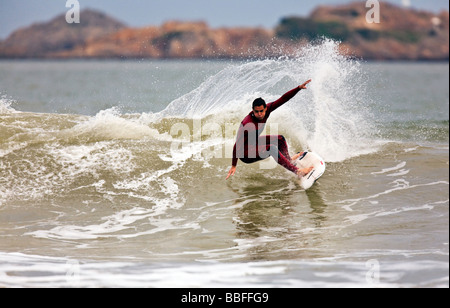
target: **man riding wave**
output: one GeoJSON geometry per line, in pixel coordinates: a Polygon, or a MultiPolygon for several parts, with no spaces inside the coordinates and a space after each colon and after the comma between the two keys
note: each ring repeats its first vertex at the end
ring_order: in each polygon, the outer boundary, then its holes
{"type": "Polygon", "coordinates": [[[288,146],[285,137],[280,135],[275,136],[273,135],[261,136],[267,121],[271,113],[293,98],[301,89],[306,89],[311,80],[308,81],[293,89],[274,102],[268,104],[261,98],[256,99],[253,103],[252,110],[249,115],[245,117],[241,123],[233,150],[233,155],[232,166],[226,179],[228,179],[236,173],[237,164],[239,159],[246,164],[254,163],[265,159],[271,156],[283,167],[301,177],[307,175],[314,167],[300,169],[292,163],[304,153],[300,153],[291,158],[288,150],[288,146]]]}

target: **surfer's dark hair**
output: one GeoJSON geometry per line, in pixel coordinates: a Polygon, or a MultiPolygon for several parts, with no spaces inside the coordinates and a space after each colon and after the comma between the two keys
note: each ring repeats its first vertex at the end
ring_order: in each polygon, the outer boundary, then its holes
{"type": "Polygon", "coordinates": [[[259,99],[254,100],[252,107],[254,109],[256,107],[263,106],[265,109],[267,106],[265,100],[261,98],[257,98],[259,99]]]}

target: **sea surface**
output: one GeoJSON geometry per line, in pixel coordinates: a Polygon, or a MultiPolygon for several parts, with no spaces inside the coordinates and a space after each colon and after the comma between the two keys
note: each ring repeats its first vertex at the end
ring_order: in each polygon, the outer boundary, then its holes
{"type": "Polygon", "coordinates": [[[0,287],[445,287],[449,287],[449,63],[371,63],[339,55],[336,42],[324,41],[299,50],[297,57],[243,61],[0,61],[0,287]],[[271,115],[266,128],[268,134],[283,134],[293,153],[303,150],[317,151],[327,162],[327,172],[309,191],[303,191],[294,176],[269,159],[253,166],[239,163],[236,175],[226,182],[235,136],[241,120],[250,112],[253,99],[262,97],[271,102],[308,79],[313,79],[309,87],[271,115]]]}

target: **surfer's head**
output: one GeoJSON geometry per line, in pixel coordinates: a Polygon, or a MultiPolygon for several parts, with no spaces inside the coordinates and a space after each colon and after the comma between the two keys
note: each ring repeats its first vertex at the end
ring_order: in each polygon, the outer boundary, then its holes
{"type": "Polygon", "coordinates": [[[266,114],[267,108],[266,102],[261,98],[257,98],[253,103],[253,113],[256,119],[257,118],[259,120],[263,120],[266,114]]]}

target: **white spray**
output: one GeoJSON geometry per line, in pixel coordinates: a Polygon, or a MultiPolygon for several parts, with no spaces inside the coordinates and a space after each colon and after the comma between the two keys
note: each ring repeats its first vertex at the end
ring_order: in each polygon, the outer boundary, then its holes
{"type": "Polygon", "coordinates": [[[368,82],[360,63],[339,53],[339,43],[325,39],[319,43],[302,48],[294,58],[269,59],[231,65],[206,81],[196,89],[174,101],[164,110],[158,114],[159,118],[183,118],[202,119],[209,118],[216,123],[224,124],[232,122],[236,125],[251,109],[251,102],[258,97],[262,97],[268,102],[278,99],[284,93],[311,78],[313,80],[308,89],[301,92],[288,103],[274,113],[268,123],[278,123],[278,133],[287,135],[288,142],[302,148],[296,150],[311,150],[320,154],[328,162],[340,161],[375,150],[371,139],[370,116],[366,107],[370,100],[364,92],[368,82]]]}

